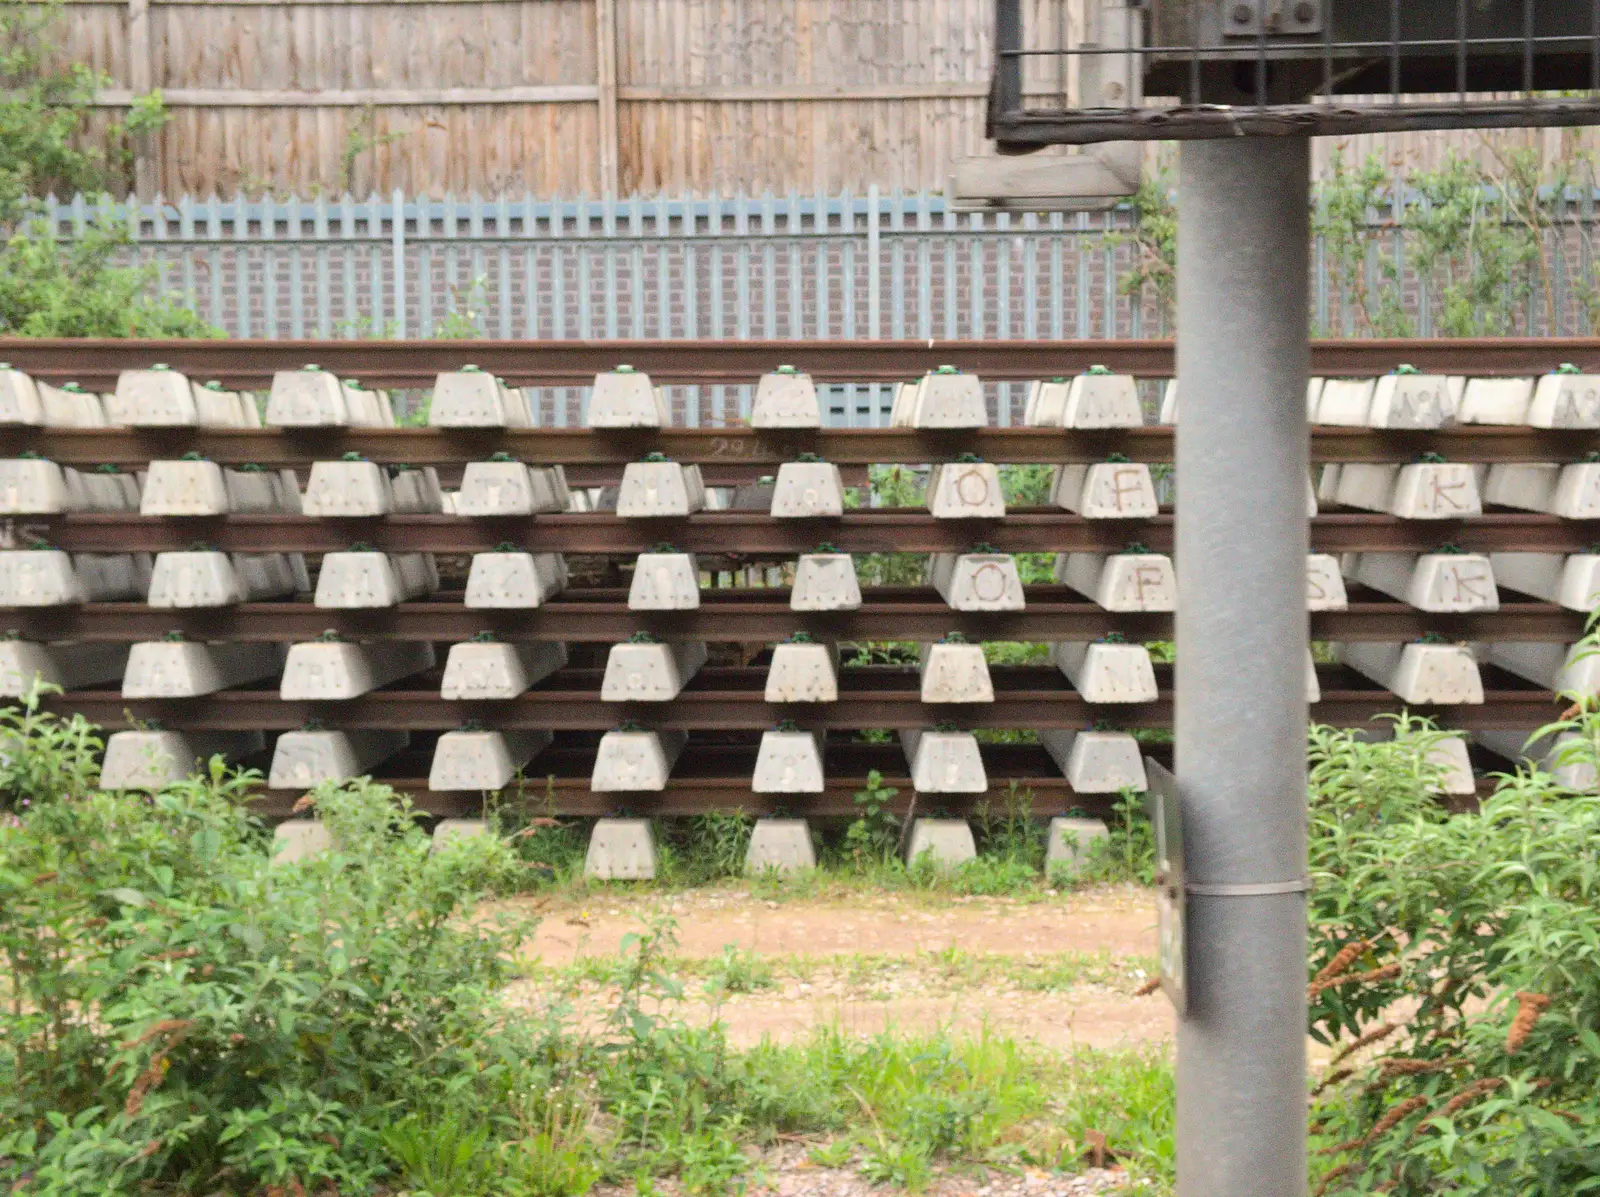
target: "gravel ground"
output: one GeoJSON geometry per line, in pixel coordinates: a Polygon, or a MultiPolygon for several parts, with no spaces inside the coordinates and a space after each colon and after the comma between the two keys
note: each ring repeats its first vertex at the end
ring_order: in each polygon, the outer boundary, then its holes
{"type": "MultiPolygon", "coordinates": [[[[1128,1177],[1119,1169],[1097,1169],[1070,1175],[1031,1169],[1017,1175],[991,1174],[987,1181],[964,1175],[938,1175],[926,1191],[929,1197],[1086,1197],[1093,1194],[1130,1194],[1138,1191],[1128,1187],[1128,1177]]],[[[857,1173],[842,1169],[796,1167],[772,1173],[768,1186],[751,1186],[751,1194],[770,1193],[780,1197],[883,1197],[893,1189],[872,1185],[857,1173]]]]}
{"type": "MultiPolygon", "coordinates": [[[[994,1170],[970,1171],[938,1170],[924,1192],[925,1197],[1089,1197],[1102,1194],[1135,1197],[1147,1190],[1131,1181],[1121,1168],[1092,1168],[1066,1175],[1029,1167],[1012,1174],[994,1170]]],[[[747,1197],[887,1197],[904,1192],[896,1186],[873,1184],[852,1168],[826,1168],[810,1163],[804,1146],[788,1146],[766,1153],[748,1181],[747,1197]]],[[[593,1197],[637,1197],[633,1186],[600,1186],[593,1191],[593,1197]]],[[[676,1180],[656,1180],[655,1189],[663,1197],[684,1197],[676,1180]]]]}
{"type": "Polygon", "coordinates": [[[665,894],[644,891],[636,896],[608,893],[574,897],[515,898],[486,907],[486,912],[531,913],[541,918],[529,950],[547,965],[561,965],[583,955],[615,956],[624,935],[637,932],[652,915],[666,914],[677,920],[675,955],[714,956],[728,943],[764,955],[856,953],[911,953],[956,948],[970,952],[1049,953],[1072,951],[1153,956],[1156,950],[1155,907],[1150,893],[1131,886],[1112,886],[1025,902],[1010,898],[943,897],[936,903],[920,895],[868,892],[773,902],[742,890],[707,890],[665,894]]]}

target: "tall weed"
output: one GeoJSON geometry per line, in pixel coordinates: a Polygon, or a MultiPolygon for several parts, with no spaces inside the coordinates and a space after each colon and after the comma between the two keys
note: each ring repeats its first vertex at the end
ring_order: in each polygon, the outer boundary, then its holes
{"type": "Polygon", "coordinates": [[[1058,869],[1051,875],[1052,882],[1065,888],[1086,884],[1125,883],[1148,885],[1153,884],[1155,869],[1155,847],[1153,830],[1145,812],[1144,794],[1125,789],[1113,804],[1110,817],[1106,821],[1107,835],[1089,842],[1081,858],[1071,866],[1058,869]]]}
{"type": "Polygon", "coordinates": [[[689,819],[660,824],[657,829],[660,846],[660,871],[663,880],[670,884],[701,885],[713,881],[742,876],[754,819],[737,811],[727,812],[709,812],[689,819]]]}

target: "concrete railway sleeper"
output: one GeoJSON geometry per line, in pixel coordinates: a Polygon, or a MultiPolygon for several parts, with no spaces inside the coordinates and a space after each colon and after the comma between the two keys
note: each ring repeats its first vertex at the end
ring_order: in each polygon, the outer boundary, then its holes
{"type": "MultiPolygon", "coordinates": [[[[648,819],[727,808],[759,815],[752,864],[805,865],[812,846],[801,819],[849,815],[871,771],[920,804],[909,844],[957,859],[972,851],[964,816],[1025,790],[1039,816],[1102,815],[1118,794],[1144,789],[1144,754],[1162,755],[1174,717],[1172,670],[1151,653],[1184,615],[1182,561],[1173,559],[1175,428],[1183,413],[1170,343],[474,343],[470,350],[437,343],[38,343],[20,344],[0,372],[0,628],[0,694],[20,695],[36,675],[64,688],[45,703],[107,729],[102,785],[142,789],[183,774],[213,751],[264,772],[264,810],[279,816],[316,783],[371,774],[405,789],[452,834],[472,834],[485,793],[513,794],[555,813],[599,818],[589,864],[597,876],[644,877],[655,867],[648,819]],[[673,427],[678,385],[756,384],[746,426],[673,427]],[[897,383],[887,428],[828,427],[817,382],[897,383]],[[989,382],[1028,382],[1024,427],[993,427],[989,382]],[[540,427],[550,386],[579,387],[584,428],[540,427]],[[433,390],[425,427],[401,427],[387,385],[433,390]],[[878,507],[884,465],[899,465],[896,504],[878,507]]],[[[1600,583],[1600,373],[1600,340],[1322,343],[1312,348],[1308,526],[1306,695],[1311,719],[1384,733],[1376,716],[1407,710],[1437,719],[1446,795],[1470,801],[1480,773],[1549,754],[1526,737],[1562,710],[1562,693],[1600,694],[1600,670],[1578,651],[1600,583]]],[[[1052,827],[1052,858],[1068,862],[1092,823],[1052,827]]],[[[290,819],[285,841],[306,851],[327,840],[320,827],[290,819]]]]}

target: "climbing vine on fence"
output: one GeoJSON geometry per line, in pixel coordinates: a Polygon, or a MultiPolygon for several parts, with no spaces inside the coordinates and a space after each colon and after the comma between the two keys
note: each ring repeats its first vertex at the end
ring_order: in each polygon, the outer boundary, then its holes
{"type": "Polygon", "coordinates": [[[0,333],[12,335],[121,336],[196,336],[210,331],[192,311],[152,294],[153,276],[146,270],[119,265],[119,252],[128,240],[124,229],[106,220],[96,220],[87,233],[69,246],[58,243],[40,211],[42,194],[55,190],[104,194],[130,186],[133,140],[158,128],[169,118],[157,92],[135,99],[126,117],[96,131],[89,126],[95,92],[108,81],[82,64],[58,65],[51,41],[60,35],[61,5],[0,0],[0,236],[0,333]]]}
{"type": "MultiPolygon", "coordinates": [[[[1318,335],[1469,337],[1503,335],[1558,326],[1556,275],[1564,270],[1566,291],[1582,309],[1591,327],[1600,322],[1600,293],[1583,265],[1590,260],[1591,223],[1578,196],[1596,186],[1594,163],[1586,154],[1567,158],[1547,172],[1532,149],[1505,149],[1486,141],[1492,159],[1487,165],[1451,155],[1438,169],[1401,174],[1375,155],[1356,165],[1335,154],[1328,175],[1314,185],[1311,199],[1313,231],[1334,301],[1331,327],[1313,328],[1318,335]],[[1426,308],[1430,327],[1422,327],[1420,312],[1426,308]]],[[[1134,230],[1112,238],[1133,248],[1133,265],[1121,281],[1124,294],[1153,294],[1170,319],[1175,317],[1177,226],[1173,176],[1165,174],[1145,183],[1133,200],[1134,230]]]]}

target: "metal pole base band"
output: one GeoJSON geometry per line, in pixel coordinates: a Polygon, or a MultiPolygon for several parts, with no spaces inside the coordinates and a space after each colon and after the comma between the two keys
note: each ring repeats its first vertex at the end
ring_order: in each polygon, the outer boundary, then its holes
{"type": "Polygon", "coordinates": [[[1308,892],[1311,887],[1308,879],[1303,878],[1298,880],[1248,884],[1202,883],[1190,883],[1185,886],[1185,892],[1191,895],[1214,897],[1259,897],[1308,892]]]}

